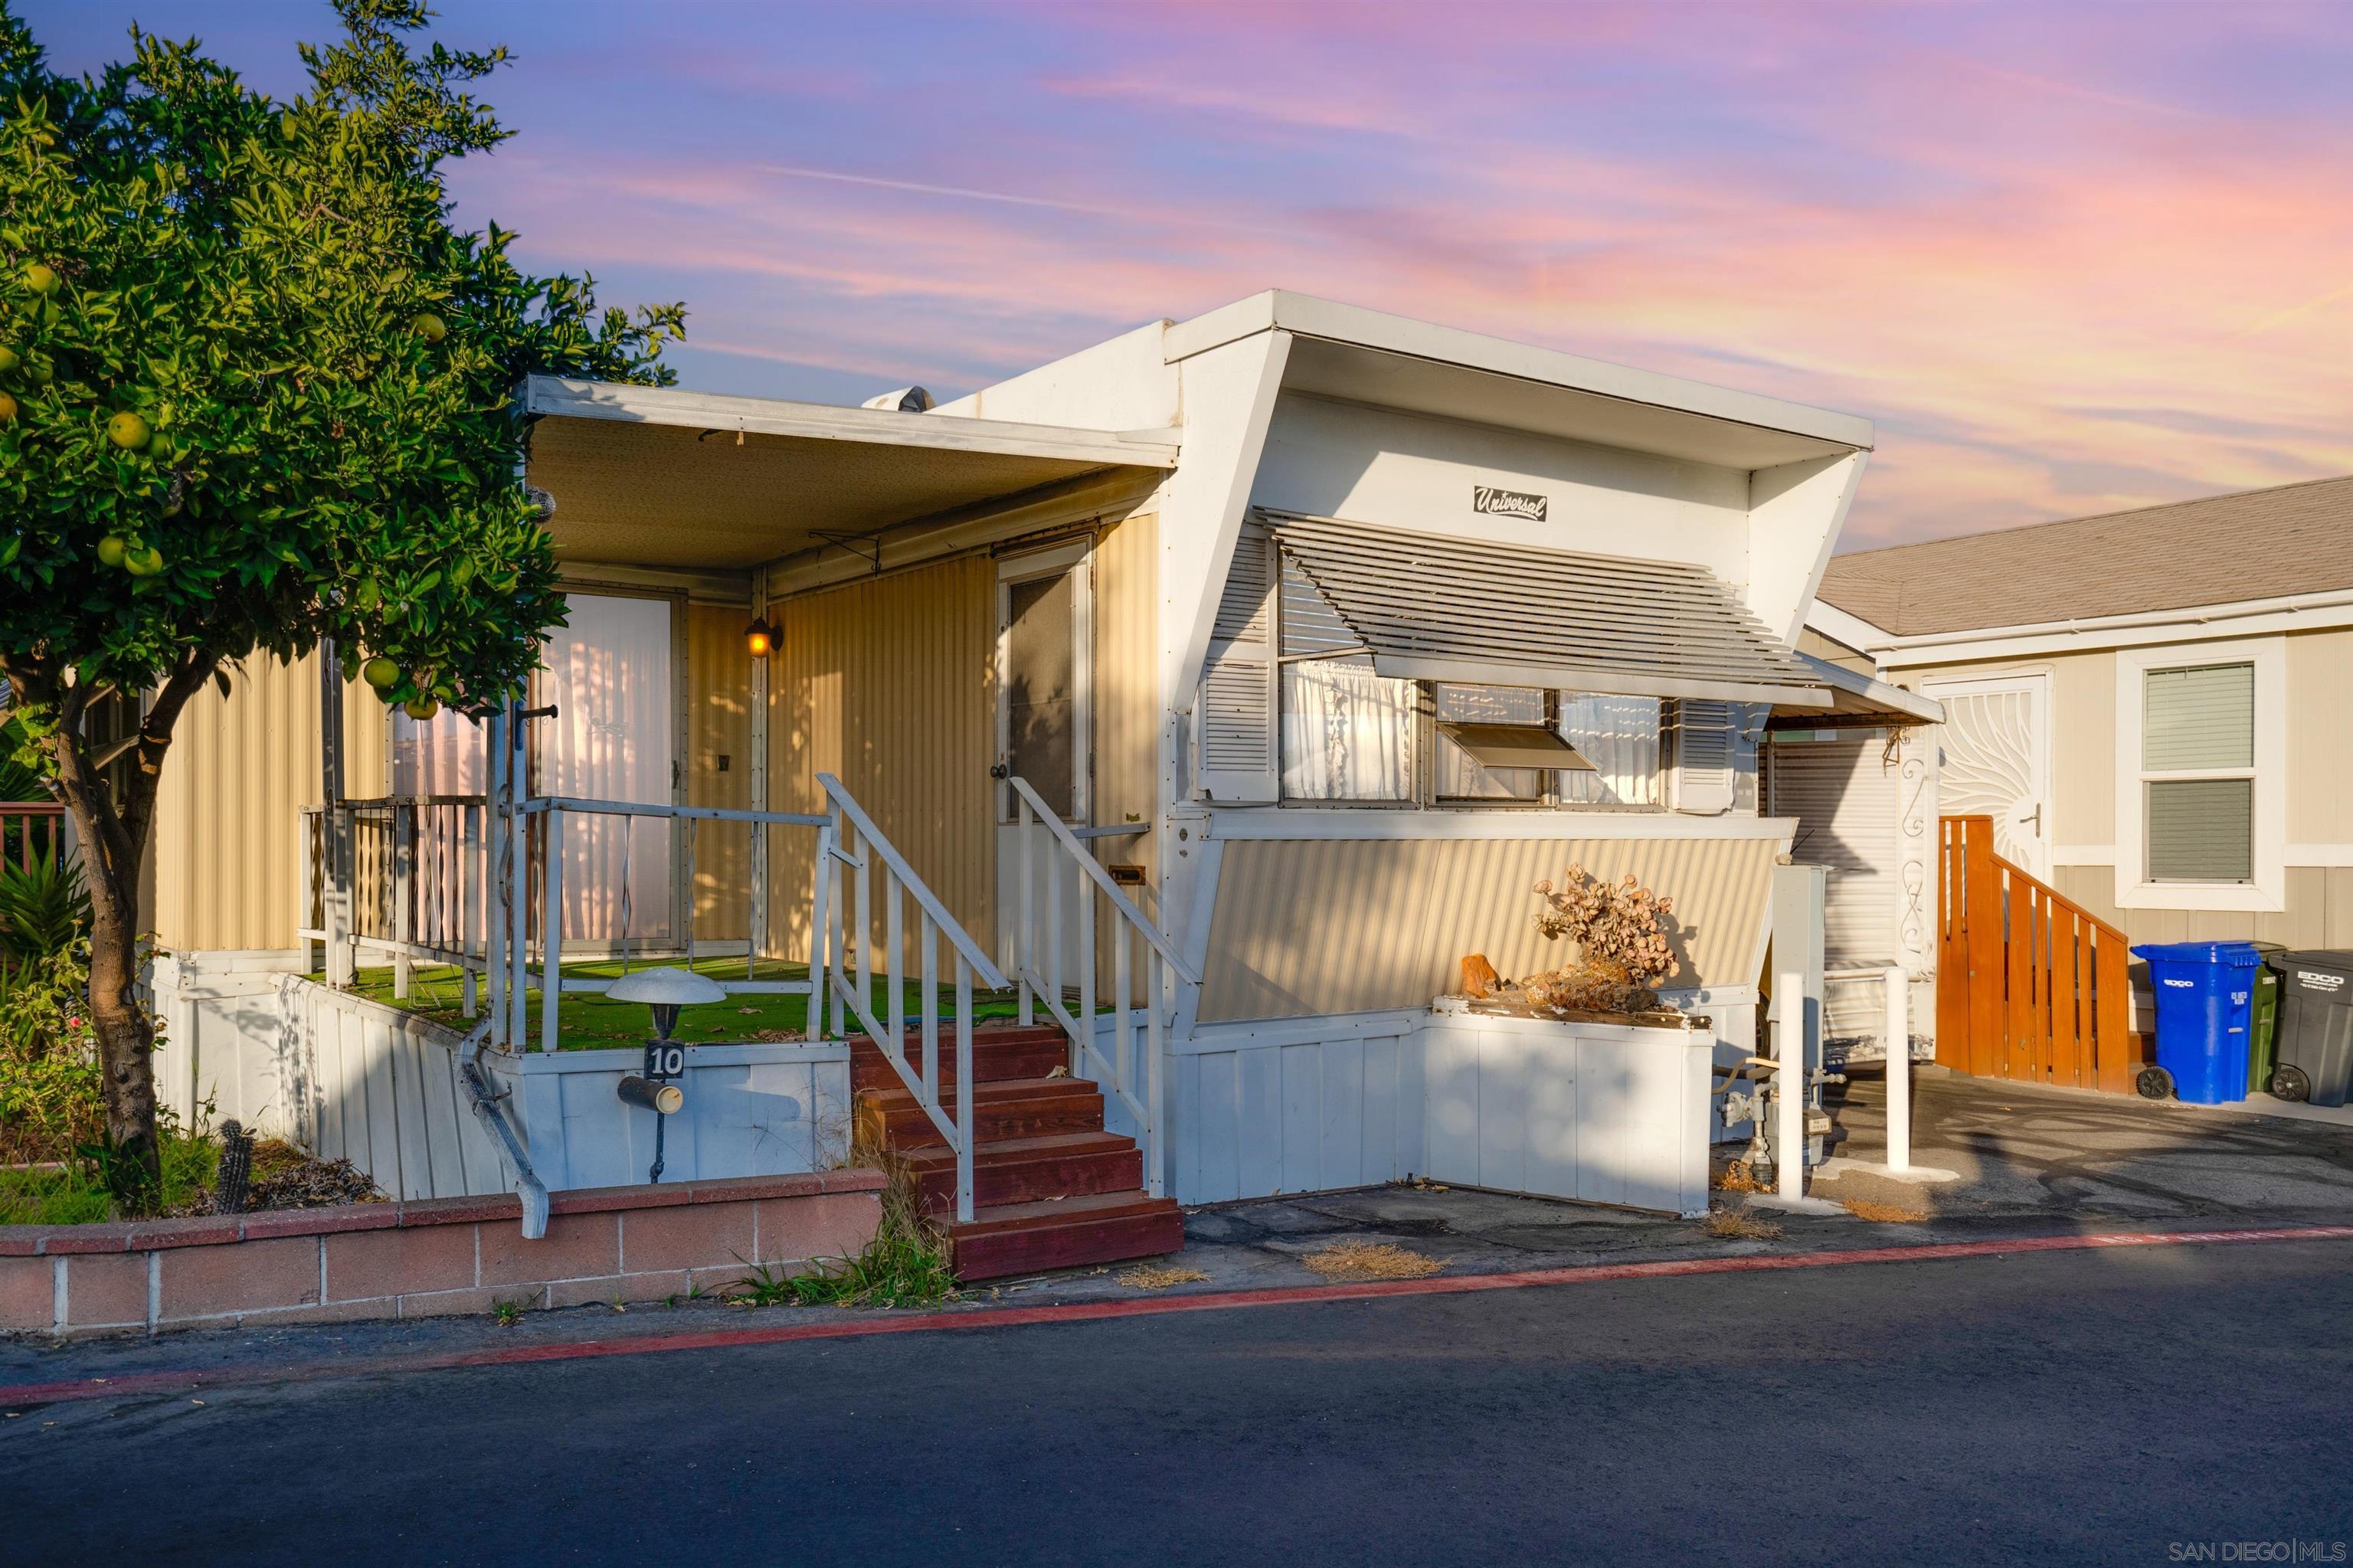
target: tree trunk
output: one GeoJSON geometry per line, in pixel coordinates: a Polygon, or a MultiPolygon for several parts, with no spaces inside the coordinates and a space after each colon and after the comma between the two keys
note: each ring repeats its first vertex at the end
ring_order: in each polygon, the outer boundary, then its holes
{"type": "Polygon", "coordinates": [[[57,788],[75,823],[92,912],[89,997],[101,1075],[106,1142],[101,1169],[118,1212],[128,1218],[158,1211],[163,1194],[153,1060],[154,1027],[134,992],[139,978],[140,888],[164,758],[178,715],[218,665],[216,654],[191,654],[156,693],[139,726],[129,776],[119,799],[111,791],[83,731],[90,693],[79,687],[56,694],[57,727],[47,743],[56,768],[57,788]]]}
{"type": "Polygon", "coordinates": [[[151,1021],[134,992],[139,979],[140,887],[145,848],[145,811],[137,812],[140,832],[136,840],[90,759],[82,736],[62,726],[57,739],[59,789],[76,827],[92,912],[90,968],[90,1001],[101,1072],[105,1135],[102,1171],[118,1210],[126,1216],[146,1215],[159,1209],[162,1192],[151,1021]]]}
{"type": "Polygon", "coordinates": [[[134,993],[139,978],[137,889],[145,844],[130,865],[113,868],[117,875],[91,878],[92,922],[90,998],[102,1074],[107,1150],[103,1161],[104,1175],[118,1209],[126,1216],[147,1215],[161,1207],[162,1181],[153,1056],[154,1033],[150,1016],[134,993]]]}

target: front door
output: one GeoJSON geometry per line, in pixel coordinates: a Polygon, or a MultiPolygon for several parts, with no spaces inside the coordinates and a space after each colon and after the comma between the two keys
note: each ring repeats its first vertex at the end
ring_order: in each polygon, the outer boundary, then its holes
{"type": "MultiPolygon", "coordinates": [[[[533,789],[541,795],[638,804],[670,804],[679,800],[676,606],[670,599],[572,592],[567,595],[569,624],[550,634],[535,684],[534,703],[555,707],[554,715],[530,722],[533,789]]],[[[564,938],[574,949],[604,950],[622,945],[667,947],[678,939],[675,824],[667,819],[567,812],[564,827],[564,938]]]]}
{"type": "Polygon", "coordinates": [[[1992,818],[1995,852],[2039,879],[2047,881],[2051,864],[2049,675],[2040,673],[2024,675],[1922,682],[1922,691],[1943,705],[1946,716],[1940,730],[1939,809],[1943,815],[1985,815],[1992,818]]]}
{"type": "MultiPolygon", "coordinates": [[[[1058,819],[1073,827],[1088,823],[1091,764],[1091,577],[1087,546],[1082,544],[1008,558],[1000,563],[997,594],[997,764],[1001,779],[1024,779],[1058,819]]],[[[1020,842],[1018,801],[1008,781],[998,783],[997,928],[1000,964],[1015,962],[1013,930],[1020,911],[1020,856],[1025,851],[1034,856],[1033,885],[1039,911],[1044,910],[1044,877],[1060,857],[1038,833],[1028,847],[1020,842]]],[[[1062,867],[1065,973],[1076,974],[1077,899],[1062,867]]]]}

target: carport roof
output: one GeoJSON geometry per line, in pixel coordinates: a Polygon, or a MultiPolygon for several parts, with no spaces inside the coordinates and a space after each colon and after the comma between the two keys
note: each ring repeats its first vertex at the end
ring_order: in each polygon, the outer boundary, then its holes
{"type": "Polygon", "coordinates": [[[702,569],[746,569],[820,545],[830,535],[856,535],[1107,471],[1171,470],[1178,455],[1176,431],[1123,433],[532,376],[522,390],[525,411],[534,418],[528,477],[556,502],[551,527],[560,556],[570,560],[702,569]]]}

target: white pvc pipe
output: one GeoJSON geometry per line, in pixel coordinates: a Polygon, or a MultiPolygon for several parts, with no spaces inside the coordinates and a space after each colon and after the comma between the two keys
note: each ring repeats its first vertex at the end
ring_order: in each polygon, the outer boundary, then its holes
{"type": "Polygon", "coordinates": [[[1805,994],[1804,979],[1801,973],[1788,972],[1778,976],[1774,995],[1777,1012],[1777,1136],[1776,1164],[1778,1193],[1786,1199],[1804,1196],[1804,1133],[1806,1096],[1804,1035],[1805,994]]]}
{"type": "Polygon", "coordinates": [[[1910,1168],[1911,1135],[1910,1067],[1908,976],[1900,966],[1890,966],[1885,971],[1885,1013],[1884,1017],[1886,1112],[1886,1140],[1885,1161],[1890,1171],[1905,1171],[1910,1168]]]}

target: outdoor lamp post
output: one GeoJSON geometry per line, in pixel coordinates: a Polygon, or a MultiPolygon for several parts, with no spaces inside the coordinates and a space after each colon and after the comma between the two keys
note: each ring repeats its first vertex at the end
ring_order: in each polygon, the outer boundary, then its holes
{"type": "Polygon", "coordinates": [[[618,1097],[627,1104],[652,1110],[657,1115],[655,1151],[648,1180],[658,1184],[662,1174],[666,1118],[683,1107],[683,1093],[675,1081],[684,1075],[684,1048],[671,1038],[681,1007],[723,1000],[726,993],[715,981],[691,970],[672,966],[638,970],[615,981],[605,993],[609,1000],[649,1005],[653,1033],[647,1043],[642,1075],[624,1076],[618,1086],[618,1097]]]}

